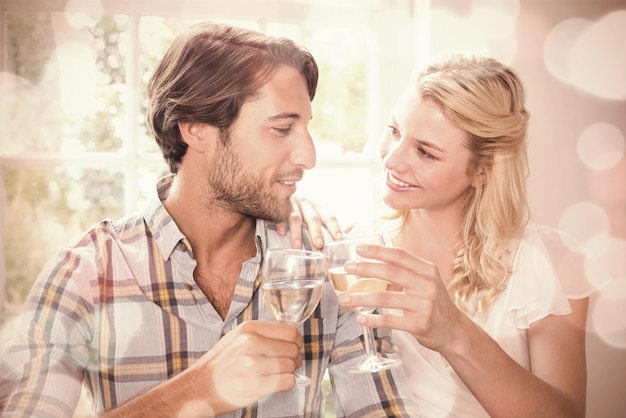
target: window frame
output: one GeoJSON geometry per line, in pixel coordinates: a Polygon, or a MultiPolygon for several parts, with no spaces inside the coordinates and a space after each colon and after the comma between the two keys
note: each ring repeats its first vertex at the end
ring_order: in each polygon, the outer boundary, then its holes
{"type": "MultiPolygon", "coordinates": [[[[6,154],[2,146],[4,133],[0,130],[0,182],[4,183],[4,168],[44,168],[64,165],[95,168],[107,167],[113,162],[126,168],[123,208],[127,212],[134,210],[139,192],[136,181],[138,168],[145,166],[158,168],[164,164],[160,155],[141,153],[139,127],[136,122],[140,109],[140,98],[139,20],[143,16],[185,17],[257,21],[263,31],[268,22],[296,24],[302,23],[355,28],[373,28],[375,37],[370,54],[368,83],[369,95],[367,120],[368,144],[377,141],[381,127],[385,126],[389,109],[408,80],[412,69],[428,56],[428,34],[427,15],[430,5],[430,0],[399,0],[379,1],[345,0],[341,2],[309,2],[302,0],[241,0],[225,2],[217,0],[207,4],[206,0],[187,0],[182,3],[165,0],[104,0],[100,1],[34,0],[0,0],[0,72],[7,72],[7,55],[6,12],[80,12],[91,13],[99,11],[104,15],[120,14],[129,16],[130,49],[127,70],[129,97],[126,117],[129,122],[123,145],[119,153],[80,153],[65,155],[58,153],[32,153],[6,154]],[[393,32],[388,30],[389,19],[393,19],[395,12],[407,16],[393,32]],[[403,42],[397,42],[396,38],[402,38],[403,42]],[[318,13],[321,7],[325,13],[318,13]]],[[[318,158],[316,170],[327,168],[363,169],[378,170],[378,158],[374,155],[362,155],[348,161],[342,158],[318,158]]],[[[9,305],[6,301],[6,278],[4,246],[0,246],[0,325],[20,311],[20,306],[9,305]]],[[[4,222],[3,205],[0,205],[0,234],[4,235],[4,222]]],[[[379,195],[374,192],[370,198],[372,203],[379,201],[379,195]]],[[[0,91],[5,91],[4,78],[0,76],[0,91]]],[[[0,112],[4,112],[5,101],[0,100],[0,112]]]]}

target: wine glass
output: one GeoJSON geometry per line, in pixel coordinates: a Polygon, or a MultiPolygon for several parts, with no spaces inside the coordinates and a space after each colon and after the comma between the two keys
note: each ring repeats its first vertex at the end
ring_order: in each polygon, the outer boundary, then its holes
{"type": "MultiPolygon", "coordinates": [[[[369,260],[357,254],[356,249],[360,244],[385,245],[382,235],[367,236],[352,238],[331,242],[325,244],[325,255],[329,278],[335,292],[338,296],[345,293],[368,292],[386,290],[389,283],[385,280],[371,277],[364,277],[346,273],[343,265],[348,261],[365,261],[376,262],[373,260],[369,260]]],[[[349,370],[353,373],[376,372],[401,365],[400,359],[385,358],[380,356],[375,349],[375,342],[372,329],[366,326],[362,326],[365,341],[366,357],[364,361],[349,370]]],[[[357,307],[353,309],[358,313],[371,313],[377,308],[373,307],[357,307]]]]}
{"type": "MultiPolygon", "coordinates": [[[[308,319],[317,306],[320,300],[326,275],[325,260],[323,253],[296,249],[267,249],[262,269],[262,282],[261,287],[266,304],[275,320],[296,326],[308,319]]],[[[296,374],[296,387],[302,387],[310,385],[310,380],[307,376],[296,374]]]]}

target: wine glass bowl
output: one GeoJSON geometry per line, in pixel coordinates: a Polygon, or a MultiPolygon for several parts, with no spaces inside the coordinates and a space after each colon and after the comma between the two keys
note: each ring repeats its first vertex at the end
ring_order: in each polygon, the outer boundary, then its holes
{"type": "MultiPolygon", "coordinates": [[[[386,290],[389,284],[387,281],[380,279],[368,277],[362,277],[352,274],[346,272],[343,266],[339,266],[328,269],[329,279],[337,296],[346,293],[369,292],[386,290]]],[[[356,307],[355,310],[359,312],[368,313],[372,313],[375,309],[375,307],[356,307]]],[[[352,259],[356,261],[356,257],[352,259]]]]}
{"type": "MultiPolygon", "coordinates": [[[[307,320],[315,310],[320,300],[326,275],[325,259],[323,253],[296,249],[267,249],[262,268],[262,280],[261,289],[268,309],[276,321],[284,322],[296,326],[307,320]]],[[[310,384],[310,379],[306,376],[296,374],[296,386],[306,386],[310,384]]]]}
{"type": "MultiPolygon", "coordinates": [[[[385,246],[383,235],[368,236],[344,239],[325,244],[325,254],[328,271],[328,276],[335,292],[338,296],[347,293],[382,291],[387,289],[389,282],[379,278],[355,275],[345,271],[344,264],[349,261],[359,261],[378,262],[374,260],[369,260],[357,254],[357,246],[364,244],[385,246]]],[[[365,343],[366,359],[349,371],[354,373],[375,372],[395,367],[401,364],[399,359],[385,358],[375,351],[375,343],[372,328],[362,326],[365,343]]],[[[377,307],[361,307],[352,308],[358,313],[373,313],[377,307]]]]}

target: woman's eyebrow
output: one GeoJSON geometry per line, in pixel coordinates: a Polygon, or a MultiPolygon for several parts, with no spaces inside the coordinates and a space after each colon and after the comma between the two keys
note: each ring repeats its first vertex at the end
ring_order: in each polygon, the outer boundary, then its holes
{"type": "Polygon", "coordinates": [[[429,141],[419,139],[415,138],[410,138],[413,140],[423,146],[424,146],[440,151],[438,152],[446,153],[446,151],[441,148],[437,145],[429,141]]]}

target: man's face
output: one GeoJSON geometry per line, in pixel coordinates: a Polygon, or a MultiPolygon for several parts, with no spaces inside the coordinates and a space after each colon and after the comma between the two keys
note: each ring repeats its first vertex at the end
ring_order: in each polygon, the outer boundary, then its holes
{"type": "Polygon", "coordinates": [[[209,184],[216,200],[228,209],[251,216],[276,222],[287,220],[291,211],[290,197],[296,190],[296,182],[301,180],[305,169],[313,168],[316,158],[314,145],[308,130],[308,124],[312,116],[311,104],[304,77],[294,68],[284,66],[279,68],[272,78],[261,88],[259,95],[244,103],[237,119],[219,143],[212,161],[209,176],[209,184]]]}

